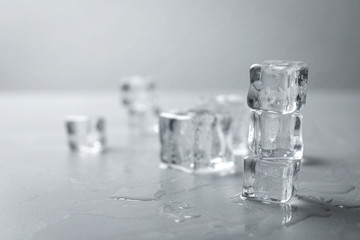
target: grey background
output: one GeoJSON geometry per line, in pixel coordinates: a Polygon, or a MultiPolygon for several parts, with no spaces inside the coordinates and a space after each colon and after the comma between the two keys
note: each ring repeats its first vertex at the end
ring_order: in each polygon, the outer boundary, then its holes
{"type": "Polygon", "coordinates": [[[204,88],[248,88],[248,68],[253,63],[268,59],[283,59],[302,60],[309,63],[311,88],[360,88],[357,74],[360,64],[360,1],[320,0],[304,1],[282,0],[272,1],[194,0],[140,0],[122,1],[68,0],[64,1],[34,0],[0,0],[0,89],[5,90],[62,89],[113,89],[121,77],[134,74],[153,75],[162,87],[200,90],[204,88]]]}

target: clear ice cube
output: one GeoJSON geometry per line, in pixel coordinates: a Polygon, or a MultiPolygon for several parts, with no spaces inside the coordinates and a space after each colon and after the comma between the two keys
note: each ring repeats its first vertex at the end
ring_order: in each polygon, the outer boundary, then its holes
{"type": "Polygon", "coordinates": [[[225,142],[226,134],[228,134],[231,124],[231,118],[227,117],[219,116],[207,110],[195,109],[185,112],[165,112],[160,114],[159,126],[159,130],[161,146],[161,162],[167,166],[190,172],[202,173],[219,171],[227,169],[231,169],[234,165],[234,159],[231,151],[227,146],[225,142]]]}
{"type": "Polygon", "coordinates": [[[157,128],[159,108],[158,107],[155,100],[155,96],[154,92],[155,88],[155,82],[149,77],[134,76],[123,78],[120,84],[120,89],[122,100],[123,105],[127,108],[128,112],[128,118],[129,126],[132,127],[132,132],[137,133],[144,133],[157,132],[157,128]]]}
{"type": "Polygon", "coordinates": [[[194,140],[195,142],[194,133],[195,130],[193,122],[193,116],[186,112],[179,112],[176,111],[172,112],[164,112],[160,114],[159,121],[159,132],[161,147],[161,161],[166,164],[179,168],[183,170],[189,170],[194,168],[194,140]]]}
{"type": "Polygon", "coordinates": [[[269,160],[261,159],[254,155],[252,156],[247,156],[244,160],[244,169],[243,186],[242,197],[247,198],[264,201],[277,202],[287,202],[295,194],[296,188],[296,182],[298,173],[300,170],[300,160],[289,159],[285,160],[284,159],[278,160],[269,160]]]}
{"type": "Polygon", "coordinates": [[[303,155],[302,123],[303,116],[297,112],[290,114],[280,114],[269,112],[252,110],[251,112],[249,128],[249,137],[248,139],[249,149],[260,158],[265,159],[293,158],[297,159],[301,159],[303,155]]]}
{"type": "Polygon", "coordinates": [[[247,99],[248,105],[251,108],[257,110],[263,110],[286,114],[292,113],[303,108],[306,102],[306,97],[308,77],[308,67],[305,63],[297,61],[268,60],[260,64],[255,64],[250,67],[250,86],[247,99]]]}
{"type": "Polygon", "coordinates": [[[68,143],[70,150],[74,152],[85,153],[98,153],[103,151],[105,147],[105,120],[100,117],[92,117],[84,116],[78,115],[80,116],[69,116],[65,118],[65,125],[68,138],[68,143]]]}
{"type": "Polygon", "coordinates": [[[197,171],[209,169],[220,170],[229,166],[233,166],[233,160],[234,160],[231,149],[229,149],[225,141],[230,132],[232,121],[231,116],[227,115],[219,115],[205,109],[194,109],[189,112],[193,115],[193,122],[195,131],[194,152],[194,167],[197,171]]]}
{"type": "Polygon", "coordinates": [[[248,148],[247,144],[249,119],[249,111],[247,107],[244,99],[241,95],[233,94],[223,94],[210,99],[206,99],[203,103],[200,104],[201,107],[209,110],[219,115],[226,116],[231,116],[232,122],[229,131],[225,140],[228,146],[232,150],[235,155],[239,155],[246,156],[248,148]]]}

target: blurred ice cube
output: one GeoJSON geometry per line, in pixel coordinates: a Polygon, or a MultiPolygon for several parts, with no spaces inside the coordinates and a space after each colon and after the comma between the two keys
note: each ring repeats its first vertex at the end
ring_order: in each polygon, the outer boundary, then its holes
{"type": "Polygon", "coordinates": [[[128,118],[129,126],[132,127],[132,132],[148,133],[149,132],[157,132],[157,128],[158,118],[159,109],[156,103],[154,90],[156,85],[153,79],[149,77],[143,77],[136,75],[128,77],[122,79],[120,83],[120,92],[123,106],[127,109],[128,113],[128,118]]]}
{"type": "Polygon", "coordinates": [[[105,120],[101,117],[92,117],[81,115],[77,115],[75,116],[67,116],[65,119],[65,123],[66,131],[68,139],[68,143],[70,150],[74,152],[85,153],[98,153],[103,151],[105,147],[105,120]]]}

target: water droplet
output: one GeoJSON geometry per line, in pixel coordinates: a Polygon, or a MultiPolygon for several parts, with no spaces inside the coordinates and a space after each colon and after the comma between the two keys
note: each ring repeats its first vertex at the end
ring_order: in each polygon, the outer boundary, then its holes
{"type": "Polygon", "coordinates": [[[192,213],[184,215],[185,220],[186,219],[190,219],[202,217],[201,216],[200,214],[190,214],[192,213]]]}
{"type": "Polygon", "coordinates": [[[321,196],[305,195],[301,196],[298,196],[299,199],[301,199],[318,203],[331,203],[333,200],[333,198],[329,197],[329,198],[321,196]]]}
{"type": "Polygon", "coordinates": [[[360,204],[337,204],[332,206],[342,208],[349,209],[356,208],[360,208],[360,204]]]}
{"type": "Polygon", "coordinates": [[[156,201],[159,199],[153,198],[136,198],[124,196],[111,196],[110,198],[112,199],[124,201],[128,201],[141,202],[145,202],[156,201]]]}
{"type": "Polygon", "coordinates": [[[183,210],[186,209],[191,209],[191,206],[188,204],[183,204],[185,205],[178,206],[178,208],[183,210]]]}

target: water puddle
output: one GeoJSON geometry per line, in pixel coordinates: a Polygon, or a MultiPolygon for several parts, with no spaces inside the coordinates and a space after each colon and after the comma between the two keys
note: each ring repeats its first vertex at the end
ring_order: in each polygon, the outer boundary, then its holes
{"type": "Polygon", "coordinates": [[[316,217],[321,218],[326,218],[332,216],[328,208],[312,204],[308,204],[299,200],[290,204],[263,203],[259,201],[249,200],[243,200],[239,197],[237,197],[238,200],[234,202],[233,198],[231,201],[238,205],[241,205],[253,212],[253,215],[259,215],[258,220],[245,224],[244,231],[250,236],[263,236],[270,233],[275,230],[285,228],[297,224],[310,218],[316,217]]]}
{"type": "Polygon", "coordinates": [[[360,208],[360,193],[356,192],[354,186],[329,183],[328,182],[310,183],[304,182],[306,183],[300,183],[297,194],[291,201],[285,204],[265,203],[253,200],[245,200],[241,199],[241,193],[239,193],[229,199],[232,203],[249,209],[251,212],[258,220],[245,224],[244,230],[247,232],[249,236],[264,235],[272,231],[297,224],[310,218],[327,218],[331,216],[340,216],[347,215],[340,209],[347,209],[360,208]]]}
{"type": "Polygon", "coordinates": [[[132,196],[131,195],[123,194],[123,191],[120,191],[110,196],[111,199],[125,201],[144,202],[159,201],[166,193],[167,192],[161,189],[157,191],[150,197],[145,196],[141,196],[144,194],[142,193],[137,193],[132,196]]]}
{"type": "Polygon", "coordinates": [[[234,204],[243,206],[244,204],[244,202],[242,198],[241,197],[242,192],[241,194],[241,192],[229,198],[230,200],[230,202],[234,203],[234,204]]]}
{"type": "Polygon", "coordinates": [[[170,203],[180,210],[189,209],[193,208],[192,207],[190,204],[178,201],[169,201],[169,203],[170,203]]]}
{"type": "Polygon", "coordinates": [[[358,204],[335,204],[334,206],[336,207],[348,209],[356,208],[360,208],[360,203],[358,204]]]}
{"type": "Polygon", "coordinates": [[[192,208],[190,204],[177,201],[176,202],[172,201],[168,201],[170,202],[163,205],[161,209],[161,214],[167,215],[168,217],[172,218],[175,223],[180,223],[185,221],[189,219],[193,219],[200,218],[201,214],[190,212],[191,207],[192,208]]]}
{"type": "Polygon", "coordinates": [[[306,193],[310,192],[322,194],[345,194],[349,193],[354,190],[355,190],[355,186],[349,185],[343,185],[335,183],[323,182],[313,183],[315,182],[301,182],[300,184],[299,182],[298,193],[306,192],[304,193],[306,193]]]}
{"type": "Polygon", "coordinates": [[[323,183],[322,182],[316,183],[309,183],[305,182],[300,184],[296,195],[298,199],[302,200],[316,204],[330,207],[350,209],[355,208],[360,208],[360,200],[358,196],[360,194],[355,192],[354,193],[355,187],[351,185],[342,185],[334,183],[327,183],[329,182],[323,183]]]}

